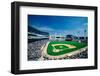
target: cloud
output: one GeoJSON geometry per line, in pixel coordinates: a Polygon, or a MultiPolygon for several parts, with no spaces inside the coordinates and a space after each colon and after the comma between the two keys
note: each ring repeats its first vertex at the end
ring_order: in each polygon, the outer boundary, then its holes
{"type": "Polygon", "coordinates": [[[49,27],[38,27],[39,30],[44,31],[54,31],[54,29],[49,27]]]}
{"type": "Polygon", "coordinates": [[[89,24],[87,23],[82,24],[85,26],[86,26],[89,24]]]}
{"type": "Polygon", "coordinates": [[[31,25],[32,27],[42,31],[50,32],[48,31],[52,32],[50,31],[54,31],[56,30],[52,28],[45,26],[47,27],[43,26],[45,27],[40,27],[35,25],[31,25]]]}

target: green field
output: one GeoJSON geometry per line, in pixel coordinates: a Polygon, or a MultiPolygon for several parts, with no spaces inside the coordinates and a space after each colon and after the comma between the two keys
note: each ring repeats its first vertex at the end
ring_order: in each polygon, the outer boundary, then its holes
{"type": "Polygon", "coordinates": [[[86,47],[88,45],[85,43],[80,43],[72,41],[51,41],[48,45],[47,50],[47,54],[54,56],[62,55],[68,53],[75,51],[82,48],[86,47]]]}

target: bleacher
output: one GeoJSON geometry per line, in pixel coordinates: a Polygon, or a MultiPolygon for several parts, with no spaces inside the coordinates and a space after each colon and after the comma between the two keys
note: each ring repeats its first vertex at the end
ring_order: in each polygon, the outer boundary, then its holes
{"type": "Polygon", "coordinates": [[[43,50],[41,49],[43,45],[44,45],[48,42],[49,38],[49,33],[41,31],[37,29],[30,26],[28,26],[28,60],[38,60],[41,56],[43,50]]]}

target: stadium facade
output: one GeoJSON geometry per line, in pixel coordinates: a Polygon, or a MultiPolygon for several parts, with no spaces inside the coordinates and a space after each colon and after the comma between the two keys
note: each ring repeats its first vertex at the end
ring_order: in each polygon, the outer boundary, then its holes
{"type": "Polygon", "coordinates": [[[46,40],[44,39],[49,39],[49,33],[48,32],[44,32],[30,26],[28,26],[28,43],[40,40],[44,40],[42,39],[46,40]]]}

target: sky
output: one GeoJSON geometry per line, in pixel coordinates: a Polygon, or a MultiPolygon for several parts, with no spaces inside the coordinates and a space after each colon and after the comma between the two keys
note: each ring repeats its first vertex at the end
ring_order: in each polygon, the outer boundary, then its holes
{"type": "Polygon", "coordinates": [[[38,29],[42,31],[49,32],[50,35],[56,35],[54,34],[59,35],[63,35],[64,36],[68,34],[71,34],[75,36],[85,36],[83,35],[87,36],[87,32],[84,33],[84,29],[85,30],[89,29],[87,28],[88,26],[88,17],[84,17],[74,16],[58,16],[44,15],[28,15],[28,26],[31,26],[38,29]]]}

